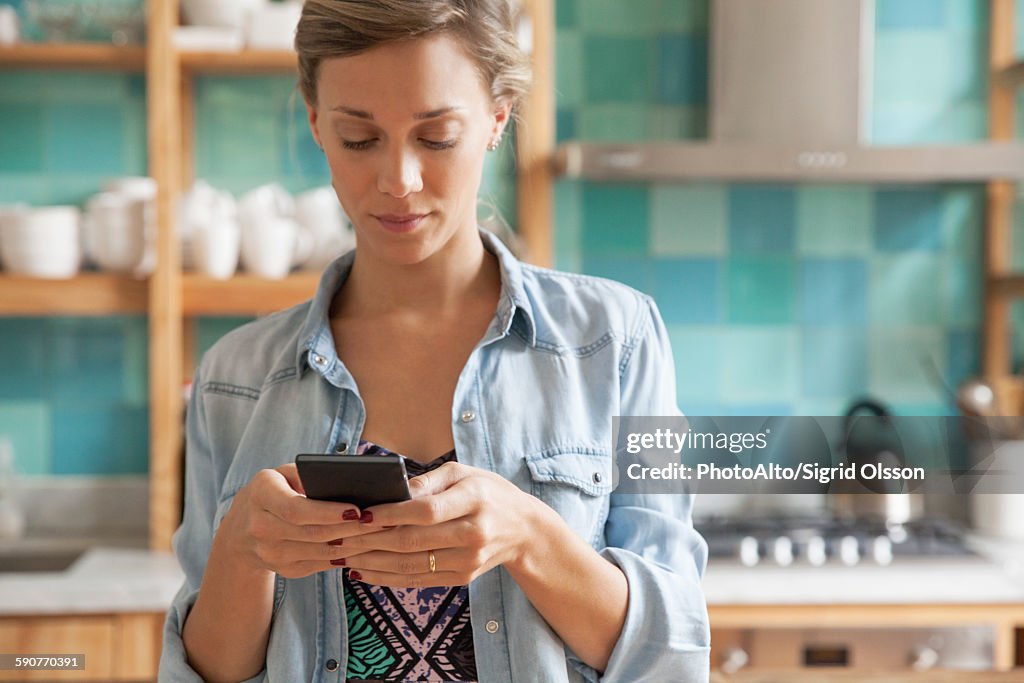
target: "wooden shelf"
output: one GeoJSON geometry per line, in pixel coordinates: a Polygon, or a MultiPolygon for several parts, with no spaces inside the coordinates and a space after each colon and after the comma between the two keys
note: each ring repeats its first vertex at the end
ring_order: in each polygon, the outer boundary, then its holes
{"type": "Polygon", "coordinates": [[[147,311],[148,281],[125,276],[100,273],[84,273],[74,278],[66,280],[49,280],[0,274],[0,316],[42,316],[79,315],[94,316],[128,314],[142,314],[147,311]]]}
{"type": "Polygon", "coordinates": [[[183,308],[185,316],[257,315],[280,311],[313,297],[321,274],[314,272],[299,272],[281,280],[270,280],[243,274],[227,280],[218,280],[194,274],[183,274],[183,308]]]}
{"type": "Polygon", "coordinates": [[[1001,70],[999,76],[1003,83],[1012,88],[1024,86],[1024,58],[1001,70]]]}
{"type": "Polygon", "coordinates": [[[105,70],[139,72],[145,70],[145,49],[141,46],[118,46],[102,43],[71,43],[67,44],[49,43],[30,44],[30,43],[0,47],[0,68],[61,69],[88,70],[105,70]]]}
{"type": "Polygon", "coordinates": [[[297,70],[297,56],[294,51],[286,50],[279,51],[261,50],[244,50],[240,52],[200,52],[182,51],[178,53],[182,68],[186,71],[194,73],[262,73],[273,72],[292,73],[297,70]]]}
{"type": "Polygon", "coordinates": [[[1011,298],[1017,298],[1024,297],[1024,275],[1020,274],[1010,274],[989,277],[992,288],[994,294],[1004,297],[1011,298]]]}

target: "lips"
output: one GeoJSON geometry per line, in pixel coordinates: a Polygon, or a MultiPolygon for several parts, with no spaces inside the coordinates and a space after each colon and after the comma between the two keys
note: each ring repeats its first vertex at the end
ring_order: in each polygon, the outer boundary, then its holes
{"type": "Polygon", "coordinates": [[[431,214],[386,214],[374,216],[387,231],[394,233],[406,233],[414,230],[431,214]]]}

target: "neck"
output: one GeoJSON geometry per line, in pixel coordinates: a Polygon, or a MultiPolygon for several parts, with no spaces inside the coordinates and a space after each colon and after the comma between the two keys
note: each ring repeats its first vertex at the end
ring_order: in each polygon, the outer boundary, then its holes
{"type": "Polygon", "coordinates": [[[500,291],[500,270],[496,258],[485,249],[477,231],[461,230],[439,251],[424,261],[409,265],[383,262],[357,250],[349,276],[335,299],[332,315],[363,317],[459,315],[469,303],[495,303],[500,291]]]}

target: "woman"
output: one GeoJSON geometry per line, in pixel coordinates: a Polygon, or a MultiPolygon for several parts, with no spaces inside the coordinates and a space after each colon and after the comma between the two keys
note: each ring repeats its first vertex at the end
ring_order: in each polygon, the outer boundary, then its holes
{"type": "Polygon", "coordinates": [[[357,233],[357,248],[326,269],[314,300],[228,334],[203,358],[188,411],[186,513],[174,545],[187,577],[166,621],[161,680],[261,680],[698,681],[708,676],[708,627],[699,582],[707,554],[690,521],[690,499],[681,496],[612,494],[611,417],[676,414],[671,354],[661,319],[649,298],[616,283],[525,266],[475,221],[484,155],[496,149],[528,80],[526,61],[515,45],[508,0],[307,0],[296,36],[301,84],[314,137],[326,154],[336,192],[357,233]],[[301,452],[389,452],[406,456],[414,500],[365,509],[304,498],[292,459],[301,452]]]}

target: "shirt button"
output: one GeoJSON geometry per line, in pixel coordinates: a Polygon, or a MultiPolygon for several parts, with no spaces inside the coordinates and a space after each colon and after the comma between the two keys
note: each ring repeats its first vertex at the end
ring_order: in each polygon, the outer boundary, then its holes
{"type": "Polygon", "coordinates": [[[462,411],[460,418],[463,423],[468,423],[474,421],[476,416],[474,412],[470,410],[462,411]]]}
{"type": "Polygon", "coordinates": [[[488,633],[495,634],[499,629],[499,623],[495,620],[488,620],[485,625],[485,629],[488,633]]]}
{"type": "Polygon", "coordinates": [[[594,472],[593,475],[593,482],[598,484],[602,482],[603,478],[600,472],[594,472]]]}
{"type": "Polygon", "coordinates": [[[319,366],[323,366],[327,363],[327,359],[323,356],[316,353],[313,357],[314,363],[319,366]]]}
{"type": "Polygon", "coordinates": [[[338,662],[334,659],[329,659],[325,664],[325,669],[330,672],[335,672],[338,668],[338,662]]]}
{"type": "Polygon", "coordinates": [[[343,454],[347,451],[348,447],[348,442],[339,442],[335,448],[335,452],[339,454],[343,454]]]}

